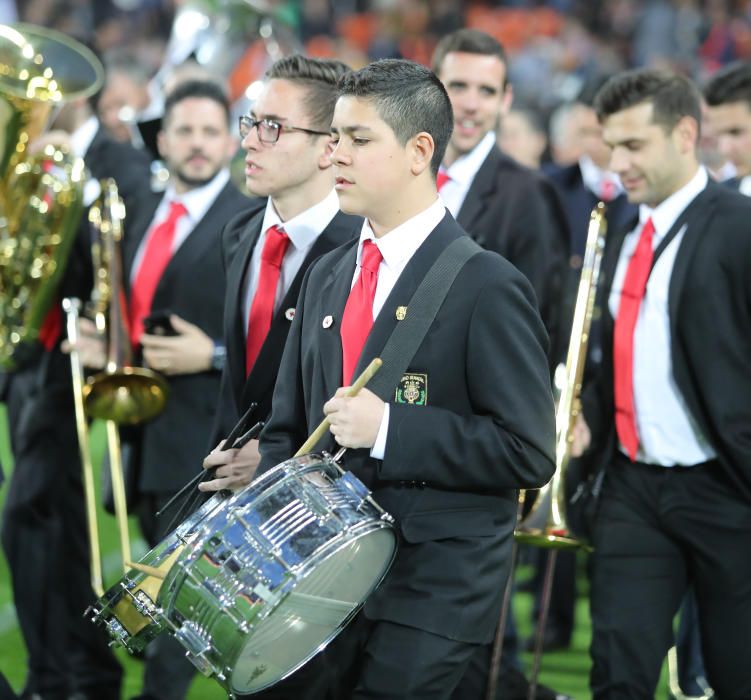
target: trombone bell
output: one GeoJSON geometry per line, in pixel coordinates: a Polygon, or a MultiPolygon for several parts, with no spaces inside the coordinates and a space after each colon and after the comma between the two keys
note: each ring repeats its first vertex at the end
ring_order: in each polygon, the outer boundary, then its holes
{"type": "Polygon", "coordinates": [[[89,417],[110,420],[120,425],[133,425],[152,419],[164,409],[168,389],[166,381],[160,376],[150,370],[140,367],[125,366],[119,368],[114,372],[105,371],[93,376],[83,388],[85,410],[89,417]]]}

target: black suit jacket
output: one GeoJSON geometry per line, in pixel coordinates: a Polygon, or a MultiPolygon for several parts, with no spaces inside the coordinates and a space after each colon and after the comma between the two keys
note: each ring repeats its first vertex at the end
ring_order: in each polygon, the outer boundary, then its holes
{"type": "Polygon", "coordinates": [[[314,260],[342,244],[358,236],[362,227],[362,219],[339,212],[316,240],[291,285],[274,317],[267,337],[249,376],[245,372],[246,319],[243,312],[243,300],[246,286],[245,277],[253,251],[260,236],[264,215],[264,210],[240,214],[229,222],[222,235],[222,246],[227,274],[227,294],[224,315],[224,334],[227,345],[227,362],[222,376],[221,401],[212,437],[212,448],[227,435],[239,418],[254,401],[257,405],[251,417],[251,424],[267,418],[271,410],[272,395],[282,353],[294,313],[304,274],[314,260]]]}
{"type": "Polygon", "coordinates": [[[559,293],[564,283],[568,254],[568,241],[564,214],[555,189],[543,175],[526,168],[494,147],[475,175],[456,220],[482,247],[500,254],[518,268],[533,285],[543,320],[550,335],[551,357],[557,357],[564,334],[560,333],[559,293]]]}
{"type": "MultiPolygon", "coordinates": [[[[139,489],[144,492],[163,493],[177,490],[195,474],[205,455],[219,393],[220,374],[217,370],[191,374],[168,376],[169,392],[164,412],[138,430],[134,455],[139,489]]],[[[220,234],[228,219],[252,204],[229,182],[221,191],[207,212],[169,262],[157,286],[152,303],[152,311],[170,311],[199,327],[213,339],[222,340],[222,315],[225,291],[225,279],[221,254],[220,234]]],[[[124,286],[129,296],[131,270],[138,247],[150,224],[161,199],[161,194],[149,193],[127,222],[123,252],[124,286]]]]}
{"type": "MultiPolygon", "coordinates": [[[[581,256],[584,252],[589,222],[591,212],[600,199],[585,186],[579,163],[563,167],[551,167],[545,171],[558,193],[565,213],[571,254],[581,256]]],[[[624,193],[622,193],[606,205],[606,215],[609,231],[614,232],[622,230],[638,213],[638,207],[629,203],[624,193]]]]}
{"type": "MultiPolygon", "coordinates": [[[[373,460],[366,449],[346,451],[344,466],[371,487],[376,501],[396,518],[403,542],[389,577],[365,605],[370,619],[386,619],[469,642],[488,642],[492,637],[509,568],[509,556],[516,517],[517,488],[542,486],[553,473],[554,415],[546,357],[546,336],[529,282],[511,265],[493,252],[483,251],[471,259],[459,274],[407,371],[424,375],[428,405],[420,406],[390,402],[390,419],[384,460],[373,460]],[[402,488],[400,481],[428,482],[424,488],[402,488]]],[[[261,473],[291,456],[323,418],[323,405],[342,383],[342,355],[339,328],[355,267],[357,240],[322,257],[307,274],[282,360],[270,421],[261,437],[261,473]]],[[[355,372],[359,373],[381,351],[396,322],[396,307],[407,305],[426,272],[445,247],[465,233],[448,213],[410,260],[375,321],[355,372]]],[[[334,449],[330,435],[320,442],[319,448],[334,449]]]]}
{"type": "MultiPolygon", "coordinates": [[[[748,367],[751,345],[751,238],[748,226],[751,215],[751,200],[711,181],[696,201],[676,258],[669,286],[668,306],[670,321],[673,375],[692,417],[717,453],[725,478],[751,502],[751,373],[748,367]]],[[[584,414],[593,434],[593,449],[604,451],[603,463],[609,461],[616,448],[614,414],[612,348],[613,319],[604,304],[604,357],[600,375],[584,396],[584,414]]],[[[619,254],[627,229],[619,234],[606,251],[602,275],[604,299],[608,297],[619,254]]]]}

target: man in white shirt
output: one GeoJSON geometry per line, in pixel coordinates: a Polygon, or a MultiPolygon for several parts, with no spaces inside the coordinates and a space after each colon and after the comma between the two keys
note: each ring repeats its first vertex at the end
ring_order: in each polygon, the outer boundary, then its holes
{"type": "Polygon", "coordinates": [[[325,414],[332,426],[318,448],[347,447],[343,465],[370,488],[376,501],[394,516],[403,539],[393,567],[380,588],[366,602],[363,612],[324,655],[337,670],[340,697],[450,698],[475,650],[492,639],[509,566],[518,488],[543,483],[552,475],[553,409],[547,365],[545,333],[528,280],[498,254],[479,250],[459,273],[402,380],[384,401],[366,388],[355,397],[344,397],[343,390],[379,352],[432,264],[448,245],[465,235],[437,196],[435,178],[452,129],[450,101],[440,81],[429,70],[407,61],[381,60],[342,79],[332,127],[337,144],[332,157],[341,208],[366,217],[359,238],[321,258],[311,269],[302,290],[277,381],[271,418],[261,438],[261,473],[291,456],[325,414]],[[398,388],[412,376],[419,376],[423,400],[409,402],[398,388]]]}
{"type": "Polygon", "coordinates": [[[690,585],[696,593],[707,678],[719,698],[751,697],[751,675],[744,636],[751,623],[751,560],[747,555],[751,530],[751,451],[746,433],[751,421],[751,376],[746,368],[751,330],[751,239],[747,227],[751,202],[712,182],[696,157],[701,115],[699,92],[687,79],[658,71],[633,71],[614,76],[599,92],[595,102],[606,142],[612,149],[610,167],[618,174],[631,202],[640,206],[638,227],[610,241],[603,267],[607,307],[603,322],[603,366],[595,384],[586,392],[575,452],[591,443],[600,463],[606,465],[604,484],[593,530],[591,605],[593,627],[591,684],[594,698],[654,697],[664,658],[673,641],[672,621],[690,585]]]}
{"type": "Polygon", "coordinates": [[[283,347],[295,313],[297,298],[306,270],[316,258],[356,236],[362,220],[341,213],[334,189],[334,177],[330,162],[331,146],[330,126],[340,77],[350,69],[342,62],[293,56],[278,60],[267,72],[264,89],[254,102],[250,114],[240,118],[240,133],[246,154],[246,185],[252,194],[268,198],[264,209],[252,215],[240,215],[228,223],[222,238],[227,280],[224,326],[227,343],[227,360],[222,379],[222,397],[213,430],[212,443],[218,447],[204,461],[205,468],[217,469],[213,479],[199,486],[207,492],[246,484],[259,462],[258,440],[251,440],[241,450],[223,449],[222,442],[240,416],[246,416],[246,429],[269,418],[271,399],[283,347]],[[275,252],[279,255],[276,265],[264,262],[275,252]]]}
{"type": "Polygon", "coordinates": [[[718,151],[736,168],[736,176],[724,182],[746,195],[751,195],[751,63],[747,61],[739,61],[723,68],[713,75],[704,88],[704,95],[707,105],[708,121],[717,140],[718,151]]]}
{"type": "MultiPolygon", "coordinates": [[[[236,213],[251,208],[251,203],[230,181],[228,165],[237,145],[230,128],[230,109],[224,90],[214,82],[187,80],[168,94],[158,144],[171,176],[165,192],[146,192],[128,212],[122,253],[131,345],[145,365],[165,375],[170,389],[164,411],[154,419],[123,435],[130,449],[129,466],[134,498],[129,499],[129,507],[137,511],[142,531],[151,548],[164,538],[172,513],[158,520],[154,514],[193,476],[206,451],[219,392],[224,350],[221,318],[225,291],[220,239],[223,227],[236,213]]],[[[193,674],[180,646],[165,635],[154,642],[145,662],[143,698],[175,699],[184,697],[193,674]]],[[[95,336],[93,323],[82,320],[81,335],[95,336]]],[[[91,348],[81,347],[85,361],[92,365],[91,348]]]]}

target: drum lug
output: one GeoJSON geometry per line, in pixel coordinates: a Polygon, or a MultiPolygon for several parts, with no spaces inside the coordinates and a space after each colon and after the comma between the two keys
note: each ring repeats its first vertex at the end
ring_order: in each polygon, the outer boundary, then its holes
{"type": "Polygon", "coordinates": [[[343,486],[345,494],[348,496],[348,500],[353,501],[352,496],[357,499],[353,504],[358,510],[362,505],[370,496],[370,490],[351,472],[345,472],[335,483],[339,486],[343,486]]]}
{"type": "Polygon", "coordinates": [[[191,621],[186,621],[181,627],[174,632],[174,636],[183,646],[188,652],[186,656],[196,667],[202,674],[208,676],[214,674],[218,677],[225,675],[220,670],[216,668],[206,656],[206,653],[213,649],[210,636],[198,625],[191,621]]]}

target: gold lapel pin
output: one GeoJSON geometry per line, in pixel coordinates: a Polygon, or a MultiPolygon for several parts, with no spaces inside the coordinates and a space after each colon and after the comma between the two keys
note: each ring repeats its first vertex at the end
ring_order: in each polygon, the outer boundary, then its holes
{"type": "Polygon", "coordinates": [[[396,309],[395,315],[397,320],[400,321],[404,320],[406,318],[407,310],[407,306],[398,306],[396,309]]]}

